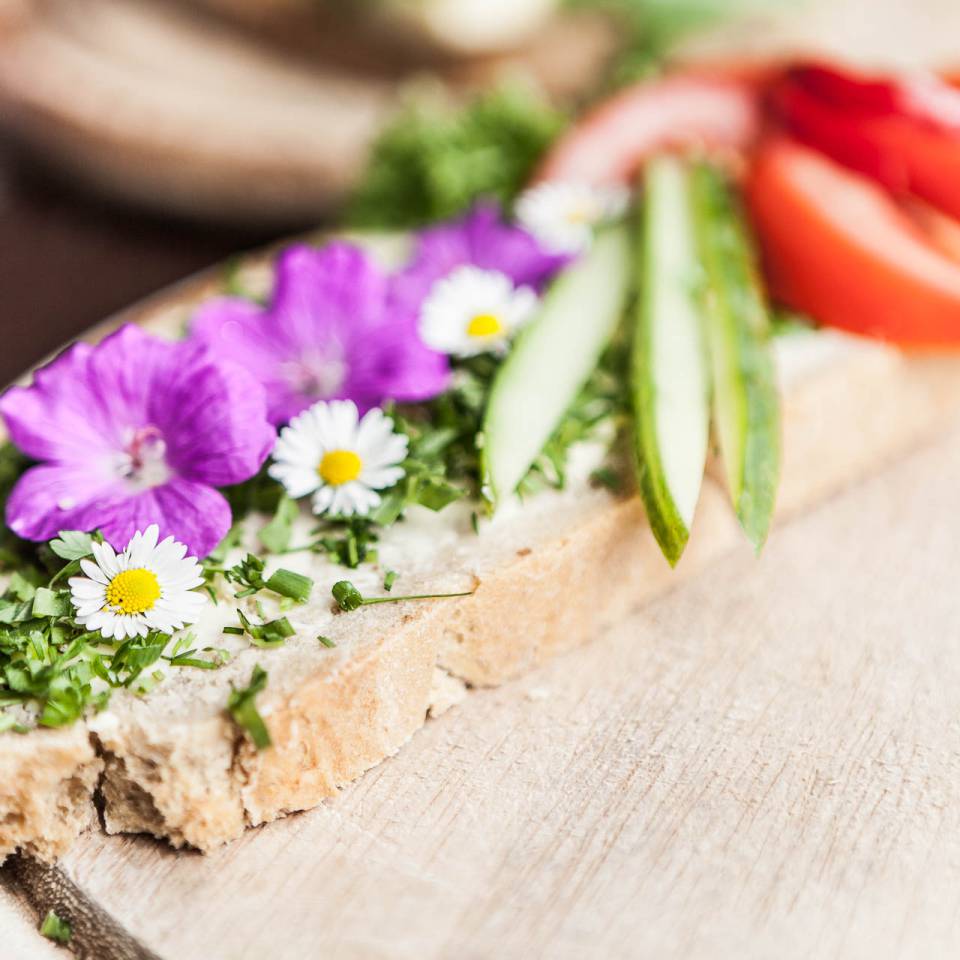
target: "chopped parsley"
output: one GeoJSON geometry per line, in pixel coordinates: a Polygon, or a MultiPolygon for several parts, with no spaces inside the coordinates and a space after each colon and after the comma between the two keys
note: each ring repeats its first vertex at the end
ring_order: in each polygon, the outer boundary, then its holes
{"type": "Polygon", "coordinates": [[[407,228],[451,217],[467,209],[478,197],[490,197],[507,206],[526,183],[542,153],[564,127],[565,117],[531,92],[507,86],[480,96],[461,110],[436,106],[413,106],[399,116],[377,139],[365,174],[350,203],[347,220],[351,226],[363,228],[407,228]]]}

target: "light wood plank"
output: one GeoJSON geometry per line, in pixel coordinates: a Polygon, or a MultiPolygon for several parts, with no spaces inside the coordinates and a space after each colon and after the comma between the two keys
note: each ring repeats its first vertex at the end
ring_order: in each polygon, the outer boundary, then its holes
{"type": "Polygon", "coordinates": [[[15,893],[0,879],[0,956],[5,960],[64,960],[66,955],[38,933],[37,922],[31,911],[26,907],[15,893]]]}
{"type": "Polygon", "coordinates": [[[90,835],[65,861],[66,872],[163,957],[406,958],[474,957],[865,958],[952,956],[960,947],[960,680],[957,491],[960,487],[959,434],[777,532],[759,562],[746,551],[655,604],[611,635],[503,689],[479,692],[426,728],[406,749],[322,808],[262,828],[211,857],[172,853],[150,841],[90,835]]]}

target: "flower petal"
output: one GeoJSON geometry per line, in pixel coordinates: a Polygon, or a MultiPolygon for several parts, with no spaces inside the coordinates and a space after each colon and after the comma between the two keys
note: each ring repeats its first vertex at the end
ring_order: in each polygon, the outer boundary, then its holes
{"type": "Polygon", "coordinates": [[[90,524],[86,518],[91,509],[97,514],[97,505],[109,506],[127,499],[121,481],[106,475],[98,476],[96,472],[79,465],[43,464],[29,469],[17,482],[6,503],[6,523],[19,536],[29,540],[49,540],[62,530],[92,530],[98,523],[90,524]]]}
{"type": "Polygon", "coordinates": [[[266,401],[264,389],[250,373],[234,363],[216,362],[209,353],[194,345],[181,352],[177,371],[170,371],[164,388],[155,390],[150,403],[150,420],[159,428],[167,442],[167,461],[178,475],[216,486],[222,486],[241,482],[254,475],[266,459],[275,441],[275,431],[266,419],[266,401]]]}

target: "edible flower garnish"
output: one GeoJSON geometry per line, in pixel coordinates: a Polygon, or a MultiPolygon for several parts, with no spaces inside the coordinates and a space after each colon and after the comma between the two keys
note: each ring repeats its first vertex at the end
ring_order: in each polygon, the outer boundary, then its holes
{"type": "Polygon", "coordinates": [[[192,323],[192,335],[210,346],[217,355],[235,361],[252,373],[267,390],[269,419],[279,426],[320,400],[349,399],[363,412],[387,399],[416,402],[441,394],[448,384],[447,359],[423,346],[416,332],[415,315],[388,308],[388,277],[364,251],[346,243],[333,243],[320,250],[302,244],[289,247],[278,257],[273,298],[266,308],[244,299],[232,297],[215,299],[200,308],[192,323]]]}
{"type": "Polygon", "coordinates": [[[434,285],[422,308],[419,330],[423,341],[432,349],[448,354],[464,357],[486,352],[504,353],[510,338],[531,316],[538,302],[537,294],[528,286],[515,287],[510,278],[499,271],[484,270],[471,266],[461,266],[434,285]]]}
{"type": "Polygon", "coordinates": [[[104,638],[122,640],[128,637],[145,636],[152,630],[171,633],[196,620],[208,597],[194,589],[204,583],[201,567],[194,556],[187,557],[187,546],[169,537],[158,543],[159,527],[153,523],[144,531],[135,533],[123,551],[118,555],[108,543],[90,543],[94,559],[81,559],[80,566],[86,576],[70,578],[71,599],[76,611],[76,622],[90,631],[99,631],[104,638]]]}
{"type": "Polygon", "coordinates": [[[14,444],[40,464],[29,469],[16,483],[6,504],[6,521],[15,534],[28,540],[47,541],[61,530],[100,531],[113,547],[122,548],[136,532],[156,523],[162,536],[173,535],[197,556],[206,556],[228,532],[231,524],[231,507],[216,487],[239,483],[254,475],[267,457],[276,435],[267,420],[264,390],[244,369],[219,361],[195,342],[172,343],[150,336],[135,326],[125,326],[96,346],[78,342],[35,373],[32,386],[11,388],[0,399],[0,409],[14,444]]]}
{"type": "Polygon", "coordinates": [[[625,211],[629,198],[629,191],[623,186],[598,186],[572,181],[556,181],[541,184],[528,190],[518,198],[515,207],[518,222],[535,237],[544,249],[552,253],[578,254],[589,247],[596,227],[619,216],[625,211]]]}
{"type": "Polygon", "coordinates": [[[523,228],[503,222],[498,205],[479,202],[465,217],[422,230],[419,234],[410,263],[394,277],[391,289],[391,299],[398,313],[419,318],[423,305],[437,283],[459,267],[472,266],[484,271],[495,271],[507,276],[515,286],[528,286],[539,292],[560,268],[569,263],[569,256],[546,252],[533,236],[523,228]]]}
{"type": "Polygon", "coordinates": [[[378,408],[371,409],[361,419],[357,406],[351,401],[321,401],[295,418],[282,430],[274,452],[274,462],[269,469],[270,475],[282,483],[291,497],[300,498],[312,494],[313,513],[340,516],[365,516],[381,503],[379,491],[394,485],[405,476],[401,464],[407,456],[408,438],[394,431],[392,421],[378,408]]]}

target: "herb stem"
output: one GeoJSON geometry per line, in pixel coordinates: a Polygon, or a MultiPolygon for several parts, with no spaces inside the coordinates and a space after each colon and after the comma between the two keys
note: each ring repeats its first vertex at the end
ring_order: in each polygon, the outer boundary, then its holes
{"type": "Polygon", "coordinates": [[[400,596],[366,597],[349,581],[339,581],[332,587],[332,594],[339,608],[346,612],[355,610],[362,606],[384,603],[460,597],[472,595],[473,590],[453,593],[444,593],[400,596]]]}
{"type": "Polygon", "coordinates": [[[418,595],[398,596],[394,596],[370,598],[365,598],[361,601],[361,605],[369,605],[381,603],[431,599],[460,597],[472,595],[473,591],[464,591],[464,592],[418,595]]]}

